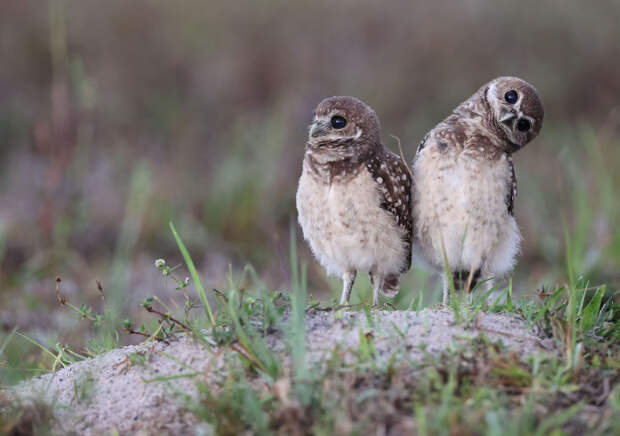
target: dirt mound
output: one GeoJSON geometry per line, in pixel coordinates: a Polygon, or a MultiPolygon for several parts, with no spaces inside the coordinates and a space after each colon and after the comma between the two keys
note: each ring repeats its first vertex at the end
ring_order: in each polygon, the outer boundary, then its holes
{"type": "MultiPolygon", "coordinates": [[[[150,342],[114,350],[94,358],[77,363],[53,373],[33,379],[17,387],[14,394],[23,399],[41,399],[52,405],[56,418],[56,430],[61,433],[97,434],[115,429],[122,433],[141,431],[175,434],[182,434],[200,425],[209,434],[208,424],[199,422],[186,408],[187,400],[198,396],[196,381],[201,380],[207,383],[222,375],[238,356],[228,348],[208,347],[183,334],[167,342],[150,342]]],[[[320,362],[337,347],[347,356],[359,346],[360,337],[372,337],[378,359],[421,359],[424,353],[436,354],[483,334],[492,341],[500,341],[511,351],[523,356],[553,349],[551,344],[516,315],[479,313],[465,322],[455,324],[452,311],[427,309],[420,311],[372,311],[369,316],[363,312],[310,312],[306,317],[307,360],[314,363],[320,362]]],[[[286,350],[282,333],[276,332],[266,338],[267,344],[276,352],[286,350]]]]}

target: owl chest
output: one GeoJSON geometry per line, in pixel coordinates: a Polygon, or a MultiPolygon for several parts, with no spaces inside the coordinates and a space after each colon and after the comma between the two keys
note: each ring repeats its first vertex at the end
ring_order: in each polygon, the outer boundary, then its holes
{"type": "Polygon", "coordinates": [[[380,202],[375,183],[366,172],[362,170],[360,174],[349,180],[327,184],[306,173],[301,177],[298,195],[298,206],[301,224],[304,229],[312,238],[328,242],[342,243],[344,239],[349,240],[354,236],[363,242],[363,238],[371,236],[374,221],[381,215],[385,215],[385,211],[379,207],[380,202]]]}
{"type": "Polygon", "coordinates": [[[468,217],[479,218],[484,221],[496,217],[502,217],[507,214],[506,196],[511,188],[509,166],[505,156],[493,161],[470,157],[462,154],[448,159],[444,158],[439,159],[432,155],[417,163],[414,171],[418,189],[417,198],[421,199],[428,206],[432,205],[433,212],[440,216],[455,215],[462,220],[468,217]]]}
{"type": "Polygon", "coordinates": [[[442,240],[449,255],[453,252],[455,258],[461,259],[462,250],[477,250],[470,257],[477,260],[507,238],[507,230],[514,220],[507,211],[506,198],[510,185],[510,169],[505,157],[494,160],[485,160],[464,155],[449,157],[429,153],[416,163],[414,170],[414,215],[417,226],[417,238],[436,251],[442,240]]]}
{"type": "Polygon", "coordinates": [[[419,158],[414,167],[414,215],[416,222],[416,245],[422,257],[440,270],[444,264],[444,251],[452,268],[468,269],[473,266],[484,267],[490,274],[503,274],[512,267],[519,243],[520,236],[513,217],[508,212],[506,199],[511,186],[511,170],[505,156],[495,160],[486,160],[462,155],[449,158],[430,153],[419,158]]]}
{"type": "Polygon", "coordinates": [[[452,168],[447,168],[439,173],[440,185],[444,187],[447,191],[455,193],[455,199],[460,209],[466,211],[471,215],[498,216],[504,215],[507,211],[505,200],[509,187],[509,168],[506,160],[491,161],[479,160],[474,158],[462,157],[456,161],[452,168]]]}
{"type": "Polygon", "coordinates": [[[380,196],[375,182],[367,171],[363,170],[350,179],[339,183],[326,184],[306,172],[302,174],[297,195],[297,205],[300,223],[305,238],[309,243],[315,255],[330,274],[339,274],[346,270],[356,270],[399,271],[402,267],[405,249],[402,241],[403,233],[391,215],[380,207],[380,196]]]}

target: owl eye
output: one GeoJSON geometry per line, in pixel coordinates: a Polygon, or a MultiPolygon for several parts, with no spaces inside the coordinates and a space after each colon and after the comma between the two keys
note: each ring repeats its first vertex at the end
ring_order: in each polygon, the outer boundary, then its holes
{"type": "Polygon", "coordinates": [[[335,129],[341,129],[345,127],[347,123],[346,119],[344,117],[336,115],[331,118],[331,126],[335,129]]]}
{"type": "Polygon", "coordinates": [[[506,92],[504,96],[505,100],[510,104],[514,104],[517,100],[518,98],[518,94],[515,90],[511,90],[507,92],[506,92]]]}
{"type": "Polygon", "coordinates": [[[522,132],[526,132],[527,131],[531,128],[531,124],[529,120],[522,118],[518,120],[517,125],[517,129],[522,132]]]}

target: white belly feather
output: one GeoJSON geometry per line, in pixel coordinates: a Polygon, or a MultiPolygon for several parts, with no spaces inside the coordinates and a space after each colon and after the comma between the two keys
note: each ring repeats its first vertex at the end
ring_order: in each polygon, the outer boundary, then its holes
{"type": "Polygon", "coordinates": [[[297,196],[297,208],[304,237],[309,243],[314,254],[330,275],[342,276],[343,272],[356,270],[375,272],[379,274],[399,273],[406,262],[408,248],[403,241],[405,231],[398,226],[392,216],[380,206],[380,196],[374,181],[368,171],[364,167],[353,179],[326,184],[313,177],[305,167],[299,182],[297,196]]]}
{"type": "Polygon", "coordinates": [[[413,167],[414,258],[439,270],[444,268],[443,252],[444,248],[451,270],[482,269],[485,275],[502,276],[513,268],[519,248],[520,234],[514,218],[508,213],[505,201],[506,194],[511,187],[509,179],[510,172],[505,155],[496,161],[476,159],[463,153],[449,156],[429,147],[421,152],[413,167]]]}

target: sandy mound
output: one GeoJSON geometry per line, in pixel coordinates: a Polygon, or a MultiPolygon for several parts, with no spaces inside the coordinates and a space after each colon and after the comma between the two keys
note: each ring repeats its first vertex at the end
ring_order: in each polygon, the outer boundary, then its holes
{"type": "MultiPolygon", "coordinates": [[[[222,352],[216,347],[210,348],[182,334],[168,343],[154,342],[121,348],[29,381],[17,387],[14,393],[22,398],[41,398],[53,405],[58,423],[58,432],[76,432],[82,434],[98,434],[115,428],[121,433],[143,431],[160,433],[181,434],[199,425],[193,415],[183,408],[183,396],[196,397],[196,380],[210,381],[220,376],[237,355],[228,349],[222,352]],[[194,374],[190,379],[183,375],[194,374]]],[[[470,322],[454,324],[452,311],[425,309],[418,313],[409,311],[373,311],[370,319],[362,312],[347,312],[336,315],[332,312],[314,312],[307,314],[306,321],[308,360],[318,362],[338,345],[343,352],[357,348],[361,333],[372,336],[379,359],[390,359],[395,354],[397,359],[420,359],[424,352],[437,354],[482,333],[492,341],[501,341],[507,348],[523,356],[552,349],[550,341],[544,339],[515,315],[478,313],[470,322]]],[[[274,333],[267,338],[267,343],[276,351],[285,349],[281,333],[274,333]]],[[[204,429],[209,433],[209,427],[203,423],[204,429]]]]}

